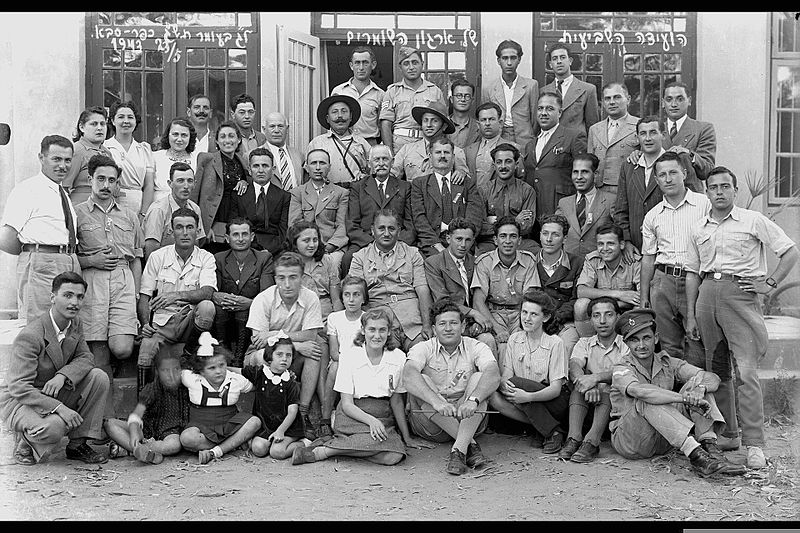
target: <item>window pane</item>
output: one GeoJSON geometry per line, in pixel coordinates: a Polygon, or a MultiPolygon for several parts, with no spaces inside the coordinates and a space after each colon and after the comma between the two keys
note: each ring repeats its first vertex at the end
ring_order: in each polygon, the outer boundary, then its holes
{"type": "Polygon", "coordinates": [[[673,31],[678,32],[682,32],[686,31],[686,19],[684,18],[676,18],[673,22],[673,31]]]}
{"type": "Polygon", "coordinates": [[[103,73],[103,82],[104,92],[103,105],[108,108],[115,102],[120,101],[121,87],[121,71],[111,71],[105,70],[103,73]]]}
{"type": "Polygon", "coordinates": [[[665,72],[677,72],[681,71],[681,54],[677,53],[673,54],[664,54],[663,59],[663,68],[665,72]]]}
{"type": "Polygon", "coordinates": [[[99,12],[98,15],[98,25],[101,25],[106,26],[111,24],[112,16],[111,12],[99,12]]]}
{"type": "Polygon", "coordinates": [[[148,68],[152,68],[159,69],[163,68],[163,53],[156,51],[145,51],[145,66],[148,68]]]}
{"type": "Polygon", "coordinates": [[[586,54],[586,62],[585,71],[590,72],[603,72],[603,54],[586,54]]]}
{"type": "Polygon", "coordinates": [[[427,69],[436,70],[443,70],[445,67],[445,52],[427,52],[426,65],[427,69]]]}
{"type": "Polygon", "coordinates": [[[112,49],[103,49],[103,54],[102,67],[120,67],[121,63],[120,53],[112,49]]]}
{"type": "Polygon", "coordinates": [[[624,75],[624,83],[630,95],[630,102],[628,110],[630,114],[641,117],[646,116],[641,111],[641,94],[640,79],[638,75],[624,75]]]}
{"type": "Polygon", "coordinates": [[[228,49],[228,67],[239,68],[245,68],[247,65],[247,59],[246,50],[242,49],[228,49]]]}
{"type": "Polygon", "coordinates": [[[777,74],[778,108],[785,108],[800,107],[800,68],[794,68],[784,65],[778,67],[777,74]]]}
{"type": "Polygon", "coordinates": [[[164,12],[116,12],[114,21],[117,26],[143,26],[162,25],[173,21],[172,14],[164,12]]]}
{"type": "Polygon", "coordinates": [[[144,140],[152,142],[153,138],[158,138],[161,136],[163,127],[163,74],[160,72],[149,72],[145,74],[146,86],[146,99],[145,110],[143,111],[146,128],[146,134],[144,140]]]}
{"type": "MultiPolygon", "coordinates": [[[[228,95],[232,97],[246,92],[246,82],[247,70],[230,70],[228,73],[228,95]]],[[[253,125],[258,129],[258,125],[253,125]]]]}
{"type": "Polygon", "coordinates": [[[654,32],[660,31],[667,32],[672,30],[671,18],[633,17],[629,18],[621,18],[615,19],[615,31],[654,32]]]}
{"type": "Polygon", "coordinates": [[[641,58],[640,54],[625,54],[624,59],[624,72],[637,72],[641,71],[641,58]]]}
{"type": "Polygon", "coordinates": [[[786,157],[778,157],[776,166],[777,170],[777,176],[783,178],[776,186],[778,197],[789,197],[800,188],[800,181],[794,173],[800,170],[800,158],[786,157]]]}
{"type": "Polygon", "coordinates": [[[347,28],[349,27],[362,29],[373,28],[395,28],[395,19],[394,15],[350,15],[340,14],[337,19],[338,28],[347,28]]]}
{"type": "MultiPolygon", "coordinates": [[[[601,96],[602,92],[603,80],[602,76],[598,75],[588,75],[583,79],[588,83],[593,84],[596,88],[596,94],[601,96]]],[[[599,101],[598,104],[599,107],[599,101]]]]}
{"type": "Polygon", "coordinates": [[[226,67],[226,56],[225,49],[208,49],[208,66],[215,67],[226,67]]]}
{"type": "Polygon", "coordinates": [[[142,68],[142,51],[138,50],[125,50],[124,54],[124,58],[125,66],[129,68],[142,68]]]}
{"type": "Polygon", "coordinates": [[[579,53],[574,54],[570,54],[573,60],[571,68],[571,72],[579,72],[583,70],[583,54],[579,53]]]}
{"type": "Polygon", "coordinates": [[[448,83],[447,74],[443,72],[426,72],[425,75],[425,79],[435,84],[441,89],[443,94],[448,94],[448,83]]]}
{"type": "MultiPolygon", "coordinates": [[[[448,76],[450,85],[452,85],[452,81],[453,82],[458,79],[466,79],[466,75],[465,71],[459,71],[451,70],[448,72],[448,76]]],[[[451,93],[447,93],[445,94],[449,94],[451,93]]]]}
{"type": "Polygon", "coordinates": [[[252,26],[252,18],[251,13],[238,13],[237,18],[238,27],[248,27],[252,26]]]}
{"type": "Polygon", "coordinates": [[[661,95],[660,76],[656,75],[643,75],[644,89],[644,98],[642,116],[651,115],[659,115],[661,95]]]}
{"type": "Polygon", "coordinates": [[[471,27],[471,17],[469,16],[459,16],[458,19],[458,28],[461,29],[470,29],[471,27]]]}
{"type": "Polygon", "coordinates": [[[592,31],[597,30],[602,31],[606,29],[611,29],[612,25],[612,20],[609,18],[585,17],[556,17],[556,30],[583,30],[592,31]]]}
{"type": "Polygon", "coordinates": [[[540,30],[543,31],[549,31],[553,30],[554,27],[554,23],[552,18],[548,18],[548,19],[543,18],[541,19],[540,20],[540,30]]]}
{"type": "Polygon", "coordinates": [[[212,106],[216,109],[228,109],[228,102],[226,101],[225,88],[225,70],[208,70],[208,85],[207,94],[211,100],[212,106]]]}
{"type": "Polygon", "coordinates": [[[187,48],[186,51],[187,57],[186,61],[188,67],[200,67],[205,66],[205,49],[199,48],[187,48]]]}
{"type": "Polygon", "coordinates": [[[138,104],[142,102],[142,71],[127,71],[125,74],[125,84],[124,88],[125,94],[125,101],[130,100],[138,104]]]}
{"type": "Polygon", "coordinates": [[[177,12],[177,23],[181,26],[213,26],[236,27],[236,13],[215,13],[183,12],[177,12]]]}
{"type": "Polygon", "coordinates": [[[321,27],[324,28],[334,28],[334,15],[330,14],[323,14],[321,17],[321,27]]]}
{"type": "Polygon", "coordinates": [[[657,54],[645,54],[644,59],[644,68],[646,72],[659,72],[661,69],[661,59],[660,54],[656,53],[657,54]]]}
{"type": "Polygon", "coordinates": [[[466,56],[465,52],[448,52],[448,70],[456,70],[454,69],[463,70],[466,68],[465,64],[466,56]]]}
{"type": "MultiPolygon", "coordinates": [[[[205,93],[204,76],[204,70],[190,69],[186,71],[187,89],[187,104],[192,96],[205,93]]],[[[214,107],[214,103],[212,99],[212,108],[214,107]]]]}
{"type": "Polygon", "coordinates": [[[425,29],[440,30],[444,28],[455,28],[455,17],[449,16],[404,15],[399,15],[397,25],[398,29],[425,29]]]}

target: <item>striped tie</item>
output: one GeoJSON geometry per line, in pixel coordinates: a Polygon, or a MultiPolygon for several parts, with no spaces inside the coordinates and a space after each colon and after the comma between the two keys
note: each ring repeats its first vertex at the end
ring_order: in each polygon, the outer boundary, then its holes
{"type": "Polygon", "coordinates": [[[586,207],[586,200],[584,194],[579,194],[579,198],[576,205],[576,213],[580,228],[583,227],[586,217],[585,209],[586,207]]]}
{"type": "Polygon", "coordinates": [[[286,191],[293,189],[294,184],[289,171],[289,164],[287,156],[285,151],[283,147],[279,147],[279,162],[280,174],[282,181],[282,188],[286,191]]]}

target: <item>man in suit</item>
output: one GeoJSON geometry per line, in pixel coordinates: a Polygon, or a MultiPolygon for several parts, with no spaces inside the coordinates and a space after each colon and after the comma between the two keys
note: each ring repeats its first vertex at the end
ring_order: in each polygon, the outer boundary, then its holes
{"type": "Polygon", "coordinates": [[[346,220],[348,204],[348,190],[329,182],[327,178],[330,167],[330,154],[322,149],[313,149],[307,155],[305,167],[311,179],[302,186],[294,188],[290,194],[289,225],[304,220],[317,223],[322,240],[320,246],[325,246],[325,253],[329,254],[337,270],[340,266],[343,254],[343,248],[347,245],[346,220]]]}
{"type": "Polygon", "coordinates": [[[569,50],[564,43],[556,42],[550,49],[548,53],[551,68],[555,74],[555,80],[543,88],[542,92],[553,92],[561,96],[563,102],[561,122],[565,127],[581,129],[585,135],[589,128],[599,121],[597,90],[595,86],[578,79],[571,73],[572,58],[569,54],[569,50]]]}
{"type": "Polygon", "coordinates": [[[103,418],[109,391],[109,379],[104,371],[94,366],[94,358],[86,343],[78,316],[87,286],[80,274],[68,271],[58,274],[52,281],[51,304],[49,311],[29,322],[14,340],[7,373],[0,389],[0,418],[15,434],[16,445],[14,457],[17,464],[32,465],[45,460],[65,435],[69,438],[65,457],[91,464],[104,463],[108,460],[85,442],[89,439],[101,439],[103,418]]]}
{"type": "Polygon", "coordinates": [[[288,223],[290,201],[291,197],[289,193],[282,189],[277,177],[273,175],[274,166],[272,152],[264,148],[257,148],[251,152],[249,160],[253,182],[249,184],[243,196],[235,196],[232,211],[232,217],[244,217],[253,222],[253,230],[255,234],[255,240],[259,248],[268,250],[274,257],[283,249],[288,223]]]}
{"type": "Polygon", "coordinates": [[[414,226],[418,234],[418,247],[425,258],[444,250],[447,243],[446,234],[450,221],[455,217],[465,217],[477,227],[481,225],[486,215],[482,200],[473,179],[467,176],[459,186],[452,183],[454,160],[454,146],[451,140],[445,136],[440,136],[431,142],[431,156],[433,172],[413,181],[411,187],[411,204],[414,226]]]}
{"type": "Polygon", "coordinates": [[[631,152],[639,147],[639,142],[636,133],[636,124],[639,118],[628,113],[628,107],[630,100],[628,89],[622,82],[611,82],[604,87],[602,91],[603,98],[602,104],[608,118],[589,127],[587,152],[597,155],[600,162],[595,181],[596,187],[616,196],[617,185],[620,167],[631,152]]]}
{"type": "Polygon", "coordinates": [[[570,230],[567,234],[564,244],[566,252],[584,257],[589,253],[596,250],[596,229],[602,225],[611,222],[613,213],[616,196],[607,191],[595,189],[595,179],[599,164],[599,160],[596,155],[589,153],[577,154],[573,160],[572,181],[576,189],[576,194],[560,199],[556,212],[566,217],[570,225],[570,230]]]}
{"type": "MultiPolygon", "coordinates": [[[[480,138],[474,143],[470,144],[464,150],[470,177],[471,175],[479,188],[487,184],[494,170],[492,152],[500,143],[507,143],[521,151],[523,147],[509,139],[502,136],[502,108],[494,102],[485,102],[478,107],[475,112],[479,128],[480,138]]],[[[520,178],[524,173],[524,165],[514,166],[513,173],[520,178]]]]}
{"type": "MultiPolygon", "coordinates": [[[[641,151],[634,151],[631,155],[640,154],[634,163],[629,159],[624,162],[620,170],[615,208],[613,216],[614,222],[623,229],[625,244],[623,251],[623,261],[629,264],[641,257],[642,235],[641,227],[646,213],[663,199],[663,195],[653,175],[655,162],[665,151],[663,145],[665,137],[664,125],[657,116],[642,117],[637,123],[636,129],[641,151]]],[[[681,157],[687,170],[686,184],[689,189],[698,192],[701,186],[687,155],[682,153],[681,157]]]]}
{"type": "Polygon", "coordinates": [[[204,94],[197,94],[191,97],[186,113],[187,117],[194,127],[197,135],[195,145],[194,152],[200,153],[217,151],[216,138],[215,132],[210,128],[209,123],[213,110],[211,105],[210,98],[204,94]]]}
{"type": "Polygon", "coordinates": [[[379,144],[372,147],[369,154],[369,161],[371,176],[355,183],[349,192],[346,228],[349,241],[342,260],[341,271],[343,280],[349,269],[353,254],[373,242],[374,238],[371,230],[374,217],[381,209],[390,208],[399,215],[401,225],[399,233],[399,240],[410,246],[414,244],[416,237],[412,216],[410,194],[411,184],[390,174],[393,156],[390,149],[387,145],[379,144]]]}
{"type": "Polygon", "coordinates": [[[287,145],[288,133],[290,126],[282,113],[272,112],[267,115],[266,119],[267,141],[265,147],[272,153],[275,164],[273,173],[278,180],[279,185],[283,190],[288,191],[306,181],[303,172],[303,157],[299,150],[291,146],[287,145]]]}
{"type": "Polygon", "coordinates": [[[521,45],[513,40],[503,40],[496,49],[497,62],[501,69],[501,77],[487,86],[483,101],[496,103],[501,109],[501,116],[503,117],[502,132],[503,137],[522,146],[531,141],[534,136],[536,105],[539,93],[539,86],[536,80],[521,76],[517,72],[523,53],[521,45]]]}
{"type": "Polygon", "coordinates": [[[264,145],[267,140],[266,136],[253,126],[253,122],[256,117],[255,101],[249,94],[240,94],[233,98],[230,105],[231,113],[231,119],[235,122],[240,133],[241,143],[238,149],[244,159],[248,159],[249,152],[264,145]]]}
{"type": "Polygon", "coordinates": [[[669,151],[688,154],[699,180],[704,181],[711,170],[715,167],[716,139],[714,127],[711,123],[698,121],[687,116],[687,112],[691,102],[688,86],[680,82],[672,82],[665,87],[662,104],[667,116],[666,130],[669,136],[665,141],[664,146],[669,151]]]}
{"type": "MultiPolygon", "coordinates": [[[[489,333],[492,329],[491,317],[485,316],[471,306],[472,302],[470,284],[474,271],[475,257],[469,252],[475,239],[476,226],[466,218],[456,217],[451,222],[447,237],[448,246],[442,251],[425,259],[425,271],[433,302],[445,298],[449,298],[458,305],[466,320],[465,334],[474,338],[483,333],[489,333]]],[[[487,339],[494,355],[497,359],[497,346],[490,334],[487,339]]]]}
{"type": "Polygon", "coordinates": [[[212,298],[216,311],[214,322],[214,337],[232,348],[233,358],[229,363],[232,367],[241,367],[244,355],[250,343],[250,332],[246,326],[251,304],[256,295],[275,284],[273,258],[268,250],[253,250],[251,245],[255,235],[250,221],[241,217],[236,217],[227,222],[225,238],[231,249],[215,253],[217,284],[218,290],[214,292],[212,298]]]}
{"type": "Polygon", "coordinates": [[[577,154],[585,152],[587,147],[585,131],[560,125],[562,99],[557,93],[545,92],[540,95],[537,106],[537,123],[541,130],[537,137],[526,145],[524,152],[525,181],[534,187],[537,193],[537,216],[542,217],[554,213],[559,199],[575,193],[575,189],[571,179],[573,157],[577,154]]]}

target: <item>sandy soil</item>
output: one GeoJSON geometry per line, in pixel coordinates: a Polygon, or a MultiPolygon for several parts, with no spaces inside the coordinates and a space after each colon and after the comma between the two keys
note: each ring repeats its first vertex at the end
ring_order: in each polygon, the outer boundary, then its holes
{"type": "MultiPolygon", "coordinates": [[[[444,472],[449,445],[441,445],[431,450],[413,450],[407,459],[395,467],[383,467],[349,457],[293,467],[290,462],[256,458],[240,450],[208,465],[198,465],[196,456],[187,453],[166,460],[160,466],[144,465],[131,458],[114,459],[103,465],[89,465],[65,459],[63,447],[46,463],[31,467],[15,465],[11,456],[12,436],[6,432],[0,433],[0,520],[263,520],[286,519],[321,520],[685,520],[728,521],[777,520],[796,522],[800,517],[800,425],[784,424],[773,421],[768,428],[768,469],[748,472],[745,476],[703,480],[690,470],[688,461],[678,452],[650,460],[628,461],[615,453],[608,442],[602,442],[600,458],[588,465],[564,462],[530,447],[528,437],[499,434],[480,436],[479,440],[486,454],[495,461],[492,467],[457,477],[444,472]]],[[[745,451],[728,452],[730,460],[744,463],[745,451]]]]}

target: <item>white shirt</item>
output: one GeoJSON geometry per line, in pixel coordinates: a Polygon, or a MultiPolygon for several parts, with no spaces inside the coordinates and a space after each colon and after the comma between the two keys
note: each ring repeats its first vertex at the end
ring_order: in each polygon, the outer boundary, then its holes
{"type": "Polygon", "coordinates": [[[378,365],[373,365],[369,360],[364,347],[354,346],[344,357],[340,357],[340,364],[337,372],[334,390],[344,394],[351,394],[356,398],[370,397],[379,398],[389,397],[395,392],[402,393],[406,391],[402,383],[402,373],[406,358],[405,353],[397,348],[391,351],[384,351],[381,361],[378,365]],[[390,390],[390,377],[392,387],[390,390]]]}
{"type": "Polygon", "coordinates": [[[610,117],[608,117],[607,130],[607,136],[609,143],[616,139],[619,134],[620,129],[622,120],[628,115],[626,115],[617,119],[613,119],[610,117]]]}
{"type": "MultiPolygon", "coordinates": [[[[298,172],[294,169],[293,162],[288,149],[288,146],[284,144],[283,148],[288,165],[287,167],[290,177],[290,183],[292,183],[292,187],[288,187],[286,190],[296,187],[300,184],[298,178],[298,172]]],[[[274,176],[279,176],[278,179],[283,183],[283,177],[280,173],[281,160],[279,152],[280,148],[272,144],[268,141],[265,146],[267,148],[271,151],[274,157],[273,172],[274,176]]]]}
{"type": "Polygon", "coordinates": [[[198,136],[196,140],[195,147],[193,153],[208,152],[209,144],[210,130],[201,138],[198,136]]]}
{"type": "Polygon", "coordinates": [[[688,115],[685,115],[679,119],[678,120],[673,122],[672,120],[668,118],[667,121],[667,136],[671,130],[673,124],[677,125],[676,126],[676,132],[680,130],[688,115]]]}
{"type": "Polygon", "coordinates": [[[509,88],[505,81],[501,79],[501,85],[503,89],[504,93],[506,108],[504,119],[504,126],[513,126],[511,109],[513,100],[513,96],[515,88],[519,79],[518,74],[509,88]]]}
{"type": "Polygon", "coordinates": [[[648,166],[643,152],[636,164],[644,168],[645,188],[649,185],[649,182],[652,176],[652,173],[654,169],[655,161],[662,155],[667,151],[662,147],[661,151],[655,159],[653,159],[652,165],[648,166]]]}
{"type": "MultiPolygon", "coordinates": [[[[18,233],[19,241],[23,244],[40,244],[63,245],[68,244],[69,237],[64,218],[61,196],[59,190],[60,186],[40,172],[38,174],[19,183],[14,187],[7,199],[2,224],[12,226],[18,233]]],[[[77,218],[71,202],[67,202],[77,234],[77,218]]]]}
{"type": "Polygon", "coordinates": [[[541,159],[543,150],[548,141],[551,136],[556,130],[559,124],[557,124],[548,130],[543,130],[539,133],[535,151],[536,153],[536,158],[537,162],[541,159]]]}
{"type": "Polygon", "coordinates": [[[53,316],[52,311],[52,306],[49,311],[49,315],[51,319],[58,342],[61,343],[65,339],[68,330],[72,324],[71,319],[63,330],[60,330],[53,316]]]}
{"type": "Polygon", "coordinates": [[[665,198],[645,215],[642,226],[642,255],[656,255],[655,263],[683,267],[687,264],[688,249],[691,245],[691,233],[702,224],[711,207],[711,203],[705,194],[696,193],[687,188],[685,198],[674,208],[665,198]]]}
{"type": "Polygon", "coordinates": [[[358,318],[352,321],[346,317],[346,310],[335,311],[329,314],[327,320],[327,335],[337,337],[340,357],[355,346],[354,341],[356,335],[361,329],[361,316],[365,313],[362,311],[358,318]]]}
{"type": "MultiPolygon", "coordinates": [[[[561,87],[562,95],[562,99],[563,99],[572,83],[574,79],[574,75],[570,74],[567,78],[564,79],[561,87]]],[[[556,79],[555,83],[557,88],[557,84],[558,80],[556,79]]]]}
{"type": "Polygon", "coordinates": [[[258,200],[258,198],[261,193],[262,186],[265,196],[268,194],[268,190],[271,182],[271,180],[264,185],[259,185],[258,183],[254,182],[253,183],[255,191],[255,193],[256,203],[258,200]]]}
{"type": "MultiPolygon", "coordinates": [[[[447,177],[448,183],[448,187],[451,193],[451,201],[452,199],[452,172],[448,172],[446,175],[442,175],[435,171],[434,172],[435,176],[439,187],[440,193],[442,192],[443,178],[447,177]]],[[[442,232],[448,229],[448,224],[441,222],[440,224],[442,232]]]]}
{"type": "Polygon", "coordinates": [[[248,379],[240,374],[228,370],[222,384],[217,390],[213,388],[206,378],[188,369],[182,369],[181,374],[181,382],[188,389],[190,402],[197,406],[211,407],[216,406],[229,406],[236,405],[241,394],[250,392],[255,387],[248,379]],[[203,398],[204,388],[207,395],[211,392],[211,397],[207,397],[204,403],[203,398]]]}

